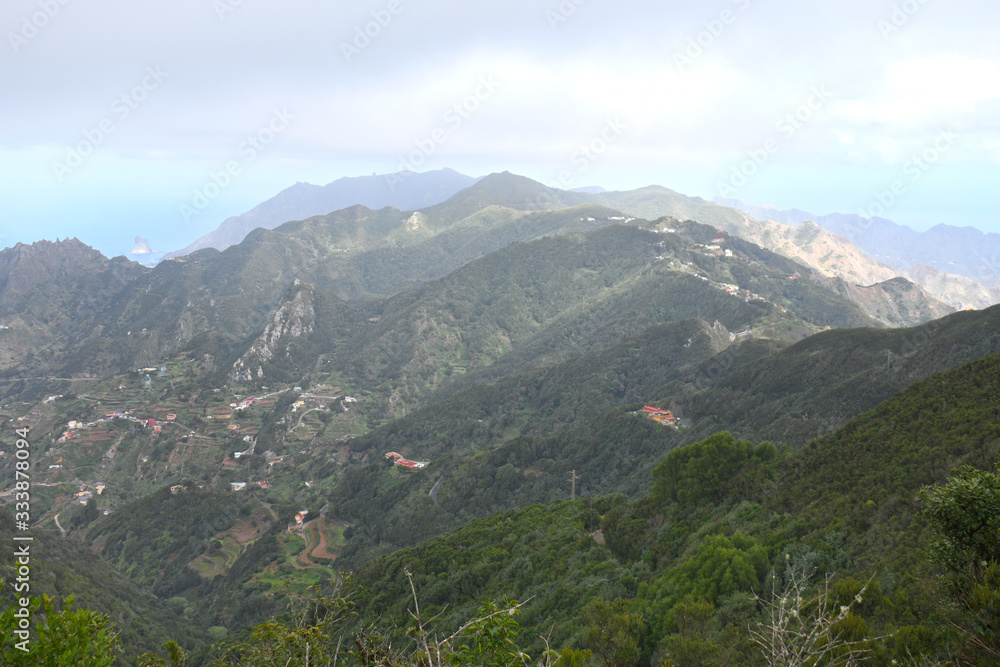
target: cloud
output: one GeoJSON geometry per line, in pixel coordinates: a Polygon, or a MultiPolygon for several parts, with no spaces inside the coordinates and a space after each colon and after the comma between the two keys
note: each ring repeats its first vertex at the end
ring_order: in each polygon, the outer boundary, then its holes
{"type": "MultiPolygon", "coordinates": [[[[773,0],[715,0],[705,3],[666,3],[650,0],[510,0],[501,3],[440,0],[431,5],[403,0],[348,3],[303,0],[282,4],[253,0],[203,0],[148,3],[120,0],[91,3],[69,0],[18,50],[0,46],[0,154],[11,163],[0,196],[27,212],[37,197],[62,204],[48,209],[54,226],[75,206],[94,206],[76,199],[80,190],[53,182],[51,165],[109,116],[116,123],[87,164],[71,175],[103,199],[115,197],[124,172],[143,173],[132,213],[100,224],[125,226],[145,217],[141,200],[158,207],[178,189],[184,197],[280,107],[295,114],[295,121],[204,216],[225,217],[296,181],[392,170],[422,143],[434,142],[424,168],[459,167],[473,173],[522,168],[538,179],[549,178],[616,118],[628,126],[581,178],[618,188],[656,183],[708,197],[720,176],[776,135],[782,146],[752,185],[767,199],[784,202],[787,174],[807,171],[836,191],[842,172],[824,171],[824,165],[893,165],[909,156],[942,126],[953,125],[963,136],[947,163],[997,165],[1000,130],[1000,59],[992,46],[1000,8],[984,0],[925,3],[887,38],[878,30],[894,3],[850,0],[835,5],[773,0]],[[159,67],[169,75],[125,120],[113,115],[113,104],[138,85],[149,67],[159,67]],[[789,137],[777,129],[782,119],[800,109],[815,86],[826,86],[832,97],[789,137]],[[493,92],[477,95],[483,76],[498,82],[493,92]],[[347,58],[342,45],[357,46],[359,31],[369,41],[347,58]],[[697,54],[680,68],[676,56],[697,54]]],[[[38,0],[11,0],[0,7],[0,35],[16,34],[39,9],[38,0]]],[[[152,238],[156,246],[184,245],[152,238]]]]}

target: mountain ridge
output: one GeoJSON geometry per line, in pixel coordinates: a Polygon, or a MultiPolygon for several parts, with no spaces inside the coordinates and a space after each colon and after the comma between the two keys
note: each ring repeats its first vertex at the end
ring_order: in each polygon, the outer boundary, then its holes
{"type": "Polygon", "coordinates": [[[183,248],[166,254],[163,259],[179,257],[206,248],[225,249],[240,242],[253,230],[259,228],[272,229],[286,222],[304,219],[360,204],[376,210],[388,206],[404,210],[414,210],[444,201],[461,189],[473,184],[477,179],[463,175],[451,169],[442,169],[430,172],[413,172],[355,177],[342,177],[322,186],[299,182],[287,188],[243,214],[227,218],[216,229],[183,248]]]}
{"type": "Polygon", "coordinates": [[[754,206],[735,199],[715,198],[717,202],[741,210],[754,217],[774,220],[783,224],[796,226],[807,220],[847,238],[878,260],[905,272],[918,265],[928,266],[942,272],[966,277],[988,288],[1000,288],[1000,234],[983,232],[971,226],[958,226],[940,223],[922,232],[880,217],[865,218],[859,215],[838,213],[818,215],[797,209],[783,210],[772,207],[754,206]]]}

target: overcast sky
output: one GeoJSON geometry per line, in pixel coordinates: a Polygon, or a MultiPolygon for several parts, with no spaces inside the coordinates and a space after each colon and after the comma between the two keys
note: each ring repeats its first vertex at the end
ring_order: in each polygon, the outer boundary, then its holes
{"type": "Polygon", "coordinates": [[[324,184],[340,177],[450,167],[474,177],[506,169],[564,189],[592,185],[621,190],[656,184],[708,199],[719,196],[815,212],[875,213],[920,230],[942,222],[1000,232],[1000,8],[994,0],[712,0],[700,3],[633,0],[400,0],[347,2],[239,0],[6,0],[0,8],[0,202],[0,246],[72,235],[110,255],[128,252],[137,233],[159,250],[175,250],[298,181],[324,184]]]}

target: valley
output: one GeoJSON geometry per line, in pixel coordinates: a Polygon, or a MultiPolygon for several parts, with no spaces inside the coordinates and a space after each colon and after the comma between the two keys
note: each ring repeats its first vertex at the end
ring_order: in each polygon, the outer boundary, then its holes
{"type": "MultiPolygon", "coordinates": [[[[839,252],[814,228],[810,264],[765,246],[786,243],[736,211],[660,189],[629,193],[565,193],[507,173],[490,175],[419,211],[356,206],[251,232],[222,251],[204,249],[148,267],[104,257],[75,240],[0,250],[0,414],[4,429],[27,429],[31,438],[31,531],[47,546],[37,578],[48,595],[75,589],[79,603],[123,619],[149,618],[122,637],[133,655],[178,640],[196,664],[213,664],[226,642],[248,642],[254,627],[285,616],[330,582],[354,581],[357,615],[344,620],[345,636],[386,618],[385,638],[404,644],[408,604],[415,599],[450,632],[487,600],[531,598],[520,619],[523,627],[550,631],[548,641],[566,655],[589,646],[587,628],[602,601],[620,599],[645,620],[635,644],[647,661],[693,638],[678,619],[690,605],[703,605],[698,651],[751,653],[739,631],[762,611],[747,595],[772,585],[788,558],[842,577],[844,591],[872,576],[883,596],[865,604],[866,639],[884,631],[906,639],[872,648],[882,662],[955,644],[921,582],[934,577],[928,530],[915,501],[920,486],[944,482],[958,464],[996,465],[1000,307],[958,311],[903,278],[880,274],[877,284],[859,285],[853,259],[816,268],[816,255],[839,252]],[[108,568],[116,583],[65,574],[78,550],[85,568],[108,568]]],[[[0,502],[10,508],[18,491],[14,449],[0,452],[0,502]]],[[[537,656],[543,644],[528,637],[523,645],[537,656]]]]}

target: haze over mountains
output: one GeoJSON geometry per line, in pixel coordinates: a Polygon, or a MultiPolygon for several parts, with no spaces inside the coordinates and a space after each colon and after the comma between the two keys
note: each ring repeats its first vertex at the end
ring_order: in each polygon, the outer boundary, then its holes
{"type": "Polygon", "coordinates": [[[988,287],[1000,287],[1000,234],[982,232],[974,227],[939,224],[921,233],[881,217],[865,218],[859,215],[837,213],[817,215],[796,209],[782,210],[767,206],[755,206],[733,199],[715,198],[715,202],[736,208],[757,219],[775,221],[786,225],[797,226],[806,221],[810,221],[853,242],[877,260],[901,270],[925,271],[924,267],[929,267],[945,273],[966,276],[988,287]]]}
{"type": "Polygon", "coordinates": [[[361,205],[374,209],[390,206],[403,210],[413,210],[439,203],[478,180],[448,169],[427,172],[400,172],[396,174],[340,178],[322,187],[301,182],[288,188],[244,214],[226,219],[217,229],[178,251],[168,253],[165,258],[180,256],[205,248],[225,249],[243,240],[250,231],[257,228],[271,229],[285,222],[321,215],[352,206],[361,205]]]}
{"type": "MultiPolygon", "coordinates": [[[[109,259],[73,238],[0,250],[0,414],[32,434],[33,529],[46,532],[37,578],[45,592],[79,591],[81,602],[142,626],[124,636],[134,654],[175,637],[207,665],[219,638],[239,640],[339,568],[352,569],[363,584],[358,624],[375,623],[401,601],[365,591],[395,591],[402,568],[412,568],[425,605],[455,605],[447,624],[499,591],[498,571],[537,603],[524,622],[553,625],[552,641],[569,650],[585,641],[585,604],[604,592],[630,601],[648,620],[636,641],[650,659],[674,633],[673,609],[689,595],[707,605],[714,641],[739,643],[721,629],[753,622],[760,610],[743,602],[787,552],[856,577],[874,568],[893,601],[872,601],[868,617],[886,631],[926,623],[927,590],[904,574],[929,570],[883,545],[890,539],[928,551],[926,530],[913,537],[915,486],[942,480],[956,461],[993,461],[997,448],[995,368],[1000,345],[1000,306],[960,312],[818,224],[782,225],[656,186],[626,192],[564,191],[506,172],[479,178],[434,204],[455,172],[435,172],[416,208],[352,206],[252,230],[223,250],[205,247],[146,268],[122,257],[109,259]],[[814,463],[838,481],[849,475],[840,449],[869,462],[848,508],[827,493],[810,505],[800,502],[814,463]],[[114,570],[115,578],[67,575],[76,550],[61,548],[60,539],[90,553],[80,568],[114,570]],[[892,457],[874,454],[871,432],[895,448],[892,457]],[[735,578],[714,571],[712,563],[742,563],[735,578]],[[925,435],[908,446],[900,435],[920,426],[925,435]]],[[[278,217],[319,191],[301,184],[254,209],[278,217]]],[[[15,483],[14,457],[0,457],[2,490],[15,483]]],[[[15,531],[13,519],[0,510],[0,533],[15,531]]],[[[386,190],[366,176],[375,206],[386,190]]],[[[912,639],[893,655],[917,649],[912,639]]]]}
{"type": "MultiPolygon", "coordinates": [[[[866,287],[900,276],[920,285],[931,295],[955,308],[982,308],[1000,302],[1000,286],[993,285],[997,278],[988,273],[1000,257],[1000,244],[993,244],[995,234],[985,235],[969,228],[952,235],[950,227],[938,226],[936,234],[948,237],[945,243],[883,219],[869,221],[856,216],[834,214],[820,218],[824,224],[800,227],[801,223],[815,217],[800,211],[776,212],[766,207],[749,207],[736,200],[713,203],[680,194],[657,185],[631,191],[609,192],[597,186],[565,191],[548,188],[538,200],[515,203],[530,210],[555,209],[588,202],[602,204],[632,216],[654,219],[664,215],[708,221],[724,230],[801,261],[824,276],[843,279],[849,284],[866,287]],[[877,254],[887,249],[928,259],[927,263],[883,260],[877,254]],[[864,248],[852,240],[865,242],[864,248]],[[974,271],[969,262],[978,264],[974,271]]],[[[215,230],[183,249],[166,254],[166,258],[178,257],[208,247],[222,250],[240,241],[255,228],[272,229],[289,220],[303,219],[358,204],[374,209],[390,206],[404,210],[414,210],[442,202],[478,180],[445,169],[420,173],[407,172],[340,179],[322,187],[300,182],[246,213],[227,219],[215,230]]]]}

